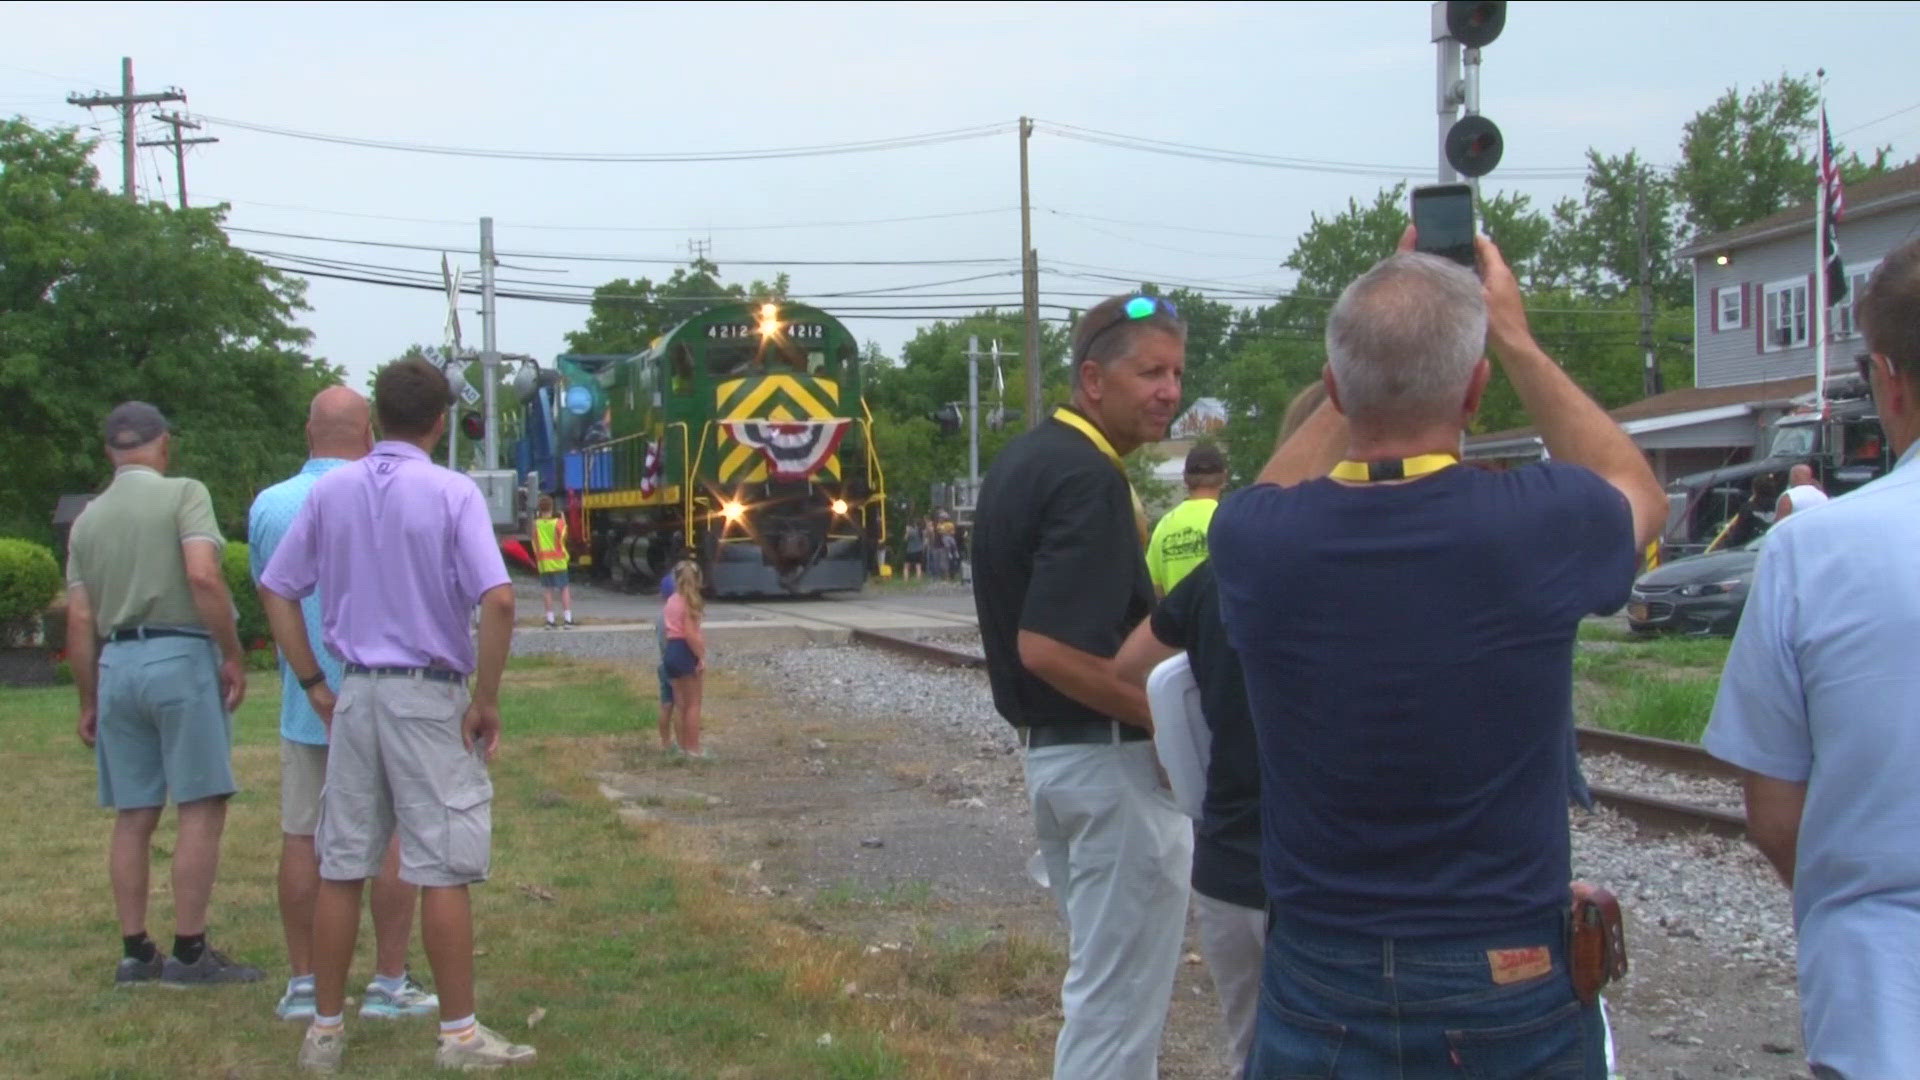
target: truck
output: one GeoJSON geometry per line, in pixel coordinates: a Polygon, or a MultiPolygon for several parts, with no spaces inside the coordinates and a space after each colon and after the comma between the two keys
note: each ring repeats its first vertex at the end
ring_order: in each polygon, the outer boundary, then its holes
{"type": "MultiPolygon", "coordinates": [[[[1830,380],[1824,405],[1812,394],[1770,425],[1765,454],[1749,461],[1676,478],[1666,486],[1670,512],[1661,539],[1661,561],[1703,552],[1752,496],[1756,486],[1777,493],[1785,490],[1788,471],[1797,463],[1810,466],[1823,489],[1833,497],[1855,489],[1890,471],[1894,460],[1868,386],[1855,374],[1830,380]]],[[[1770,525],[1772,506],[1767,506],[1761,521],[1770,525]]]]}

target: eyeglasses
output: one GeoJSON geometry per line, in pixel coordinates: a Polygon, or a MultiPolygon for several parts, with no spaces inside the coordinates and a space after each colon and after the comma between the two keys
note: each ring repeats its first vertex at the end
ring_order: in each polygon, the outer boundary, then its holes
{"type": "Polygon", "coordinates": [[[1119,314],[1086,338],[1079,351],[1076,362],[1084,361],[1091,352],[1094,344],[1100,337],[1116,327],[1129,322],[1152,318],[1162,312],[1177,321],[1180,317],[1175,304],[1163,297],[1142,294],[1130,297],[1121,308],[1119,314]]]}

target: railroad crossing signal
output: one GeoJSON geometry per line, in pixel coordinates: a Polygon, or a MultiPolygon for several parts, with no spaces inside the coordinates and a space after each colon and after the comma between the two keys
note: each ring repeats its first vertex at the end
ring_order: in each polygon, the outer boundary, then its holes
{"type": "Polygon", "coordinates": [[[1431,7],[1431,37],[1437,48],[1437,107],[1440,149],[1438,175],[1442,184],[1485,175],[1498,165],[1505,145],[1498,127],[1479,112],[1480,49],[1496,40],[1504,29],[1506,9],[1505,0],[1436,0],[1431,7]],[[1457,114],[1461,105],[1466,109],[1464,118],[1457,114]]]}

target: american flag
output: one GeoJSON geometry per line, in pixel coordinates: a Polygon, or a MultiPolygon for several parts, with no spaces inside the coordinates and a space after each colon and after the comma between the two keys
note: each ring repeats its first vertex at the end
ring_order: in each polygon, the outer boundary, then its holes
{"type": "Polygon", "coordinates": [[[1826,285],[1825,303],[1829,306],[1847,298],[1848,284],[1837,245],[1836,226],[1843,216],[1845,206],[1843,186],[1838,162],[1833,151],[1832,137],[1823,105],[1820,117],[1820,149],[1819,170],[1826,210],[1824,253],[1826,285]]]}

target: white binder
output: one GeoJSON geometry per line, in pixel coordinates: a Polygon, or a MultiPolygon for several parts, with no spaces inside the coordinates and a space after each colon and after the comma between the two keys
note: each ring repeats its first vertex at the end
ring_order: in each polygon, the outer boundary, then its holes
{"type": "Polygon", "coordinates": [[[1212,735],[1202,711],[1199,688],[1193,676],[1186,653],[1182,652],[1158,665],[1148,678],[1146,690],[1155,729],[1154,742],[1158,758],[1170,781],[1175,802],[1184,814],[1197,821],[1201,818],[1212,735]]]}

